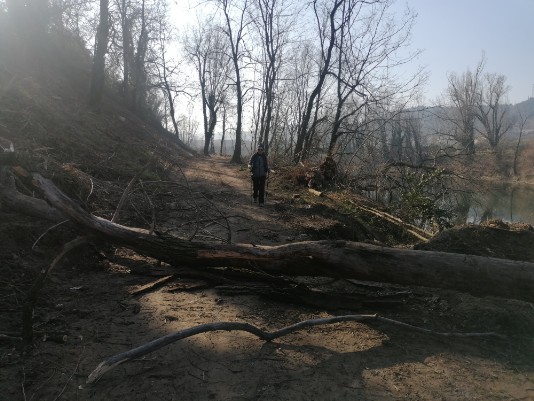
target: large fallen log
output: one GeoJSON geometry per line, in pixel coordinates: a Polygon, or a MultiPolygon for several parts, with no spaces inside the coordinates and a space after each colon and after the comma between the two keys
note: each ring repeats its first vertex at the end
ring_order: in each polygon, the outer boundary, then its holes
{"type": "Polygon", "coordinates": [[[258,268],[270,274],[292,276],[320,276],[353,279],[458,290],[480,296],[494,296],[534,301],[534,263],[523,262],[461,254],[390,248],[368,244],[343,241],[322,241],[293,243],[277,246],[258,246],[246,244],[223,244],[189,241],[175,237],[152,235],[146,230],[116,224],[88,213],[64,194],[50,181],[38,175],[34,175],[34,183],[42,190],[50,204],[66,216],[83,231],[114,244],[130,248],[141,254],[155,258],[175,266],[203,267],[230,266],[252,269],[258,268]]]}
{"type": "Polygon", "coordinates": [[[59,222],[65,219],[64,215],[56,209],[49,206],[44,200],[37,198],[21,194],[16,188],[14,176],[6,167],[0,167],[0,203],[4,208],[19,212],[34,217],[36,217],[55,222],[59,222]]]}

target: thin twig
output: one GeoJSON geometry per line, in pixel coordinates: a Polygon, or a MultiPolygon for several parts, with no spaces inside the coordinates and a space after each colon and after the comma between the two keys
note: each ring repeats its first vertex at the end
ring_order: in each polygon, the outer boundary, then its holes
{"type": "MultiPolygon", "coordinates": [[[[200,222],[205,220],[200,220],[199,213],[202,212],[207,218],[207,220],[212,222],[224,228],[228,231],[226,242],[231,244],[232,240],[232,233],[228,217],[223,214],[219,209],[205,194],[201,193],[200,194],[204,200],[210,204],[220,215],[222,219],[224,219],[226,223],[226,227],[217,221],[217,219],[210,216],[198,205],[192,191],[189,181],[180,166],[176,166],[185,180],[186,186],[190,195],[192,201],[195,207],[196,223],[195,231],[187,238],[191,241],[196,237],[198,232],[200,229],[200,222]]],[[[219,240],[223,243],[223,239],[216,237],[215,239],[219,240]]],[[[208,226],[204,226],[205,229],[208,226]]]]}
{"type": "Polygon", "coordinates": [[[194,211],[196,219],[195,228],[193,234],[189,236],[188,241],[192,241],[196,235],[199,229],[199,225],[198,221],[199,219],[198,212],[199,208],[195,200],[195,198],[187,177],[181,167],[177,165],[175,165],[178,170],[184,179],[186,188],[193,202],[194,206],[194,211]]]}
{"type": "Polygon", "coordinates": [[[35,247],[38,243],[47,233],[61,225],[71,220],[64,220],[60,222],[47,229],[44,233],[39,236],[32,246],[31,250],[32,249],[33,251],[35,247]]]}
{"type": "Polygon", "coordinates": [[[93,193],[94,189],[94,183],[92,179],[93,178],[89,176],[89,179],[91,183],[91,187],[90,192],[86,198],[85,203],[87,203],[88,202],[90,197],[93,193]]]}
{"type": "Polygon", "coordinates": [[[131,189],[135,183],[139,178],[144,171],[149,167],[152,162],[152,159],[150,159],[134,176],[130,181],[123,193],[111,220],[113,222],[117,222],[118,218],[119,218],[119,214],[128,196],[131,191],[131,189]]]}
{"type": "Polygon", "coordinates": [[[81,352],[76,365],[72,373],[67,380],[65,384],[59,394],[55,397],[53,401],[57,401],[61,396],[64,392],[67,386],[72,380],[73,377],[78,370],[80,364],[85,348],[86,347],[84,347],[81,352]]]}
{"type": "Polygon", "coordinates": [[[156,213],[155,208],[143,185],[143,181],[139,178],[139,183],[142,191],[145,197],[151,208],[152,216],[152,221],[150,225],[150,228],[149,233],[152,234],[154,233],[156,220],[156,213]]]}
{"type": "Polygon", "coordinates": [[[27,399],[25,391],[25,380],[26,376],[25,374],[24,365],[22,368],[22,374],[23,376],[21,385],[22,389],[23,400],[26,401],[27,399]]]}
{"type": "Polygon", "coordinates": [[[214,218],[209,217],[213,223],[227,229],[228,233],[227,239],[227,243],[231,243],[232,241],[232,233],[230,225],[228,219],[214,203],[203,194],[202,195],[206,200],[207,202],[211,204],[214,208],[220,215],[225,221],[226,225],[226,227],[225,227],[214,218]]]}
{"type": "Polygon", "coordinates": [[[0,334],[0,342],[4,341],[9,342],[18,342],[22,341],[22,337],[5,334],[0,334]]]}
{"type": "Polygon", "coordinates": [[[152,290],[160,287],[166,284],[175,279],[175,275],[169,275],[164,277],[163,277],[156,280],[150,283],[143,285],[140,287],[134,290],[130,291],[130,295],[135,296],[142,294],[143,294],[152,290]]]}

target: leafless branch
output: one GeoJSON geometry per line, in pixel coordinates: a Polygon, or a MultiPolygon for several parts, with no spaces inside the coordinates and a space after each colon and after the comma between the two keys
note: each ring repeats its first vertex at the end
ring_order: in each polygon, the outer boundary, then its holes
{"type": "Polygon", "coordinates": [[[39,236],[32,246],[32,248],[30,249],[34,250],[39,241],[49,232],[55,228],[69,221],[68,219],[60,222],[47,229],[44,233],[39,236]]]}
{"type": "Polygon", "coordinates": [[[422,333],[447,337],[494,337],[503,338],[504,336],[495,332],[475,333],[439,332],[415,326],[402,322],[372,314],[374,315],[348,315],[306,320],[283,328],[272,332],[262,330],[255,326],[244,322],[219,322],[203,324],[190,328],[178,331],[159,338],[123,353],[113,356],[100,363],[92,373],[88,376],[87,383],[93,383],[100,379],[104,374],[119,365],[130,360],[135,359],[157,350],[172,343],[198,334],[216,331],[244,331],[252,334],[265,341],[271,341],[308,327],[344,322],[357,321],[376,321],[391,324],[422,333]]]}

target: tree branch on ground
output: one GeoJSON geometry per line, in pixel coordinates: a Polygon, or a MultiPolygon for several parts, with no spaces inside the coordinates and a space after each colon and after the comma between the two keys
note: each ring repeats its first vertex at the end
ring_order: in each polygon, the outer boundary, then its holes
{"type": "Polygon", "coordinates": [[[374,315],[348,315],[314,319],[302,321],[275,331],[264,331],[253,325],[243,322],[220,322],[203,324],[193,327],[175,332],[151,341],[128,351],[113,356],[100,363],[88,377],[87,382],[89,384],[93,383],[100,379],[103,375],[122,363],[138,358],[162,348],[172,343],[198,334],[217,331],[245,331],[265,341],[270,342],[274,340],[305,328],[335,323],[356,321],[360,322],[375,321],[399,326],[411,330],[422,333],[446,337],[490,337],[505,338],[505,336],[494,332],[478,333],[437,332],[373,314],[374,315]]]}

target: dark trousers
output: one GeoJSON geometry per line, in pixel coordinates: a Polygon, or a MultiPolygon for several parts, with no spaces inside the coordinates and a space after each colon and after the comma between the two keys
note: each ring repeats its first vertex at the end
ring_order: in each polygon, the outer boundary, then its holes
{"type": "Polygon", "coordinates": [[[258,200],[260,204],[264,203],[265,199],[265,188],[266,178],[267,177],[264,176],[260,177],[252,177],[253,187],[253,198],[258,200]]]}

